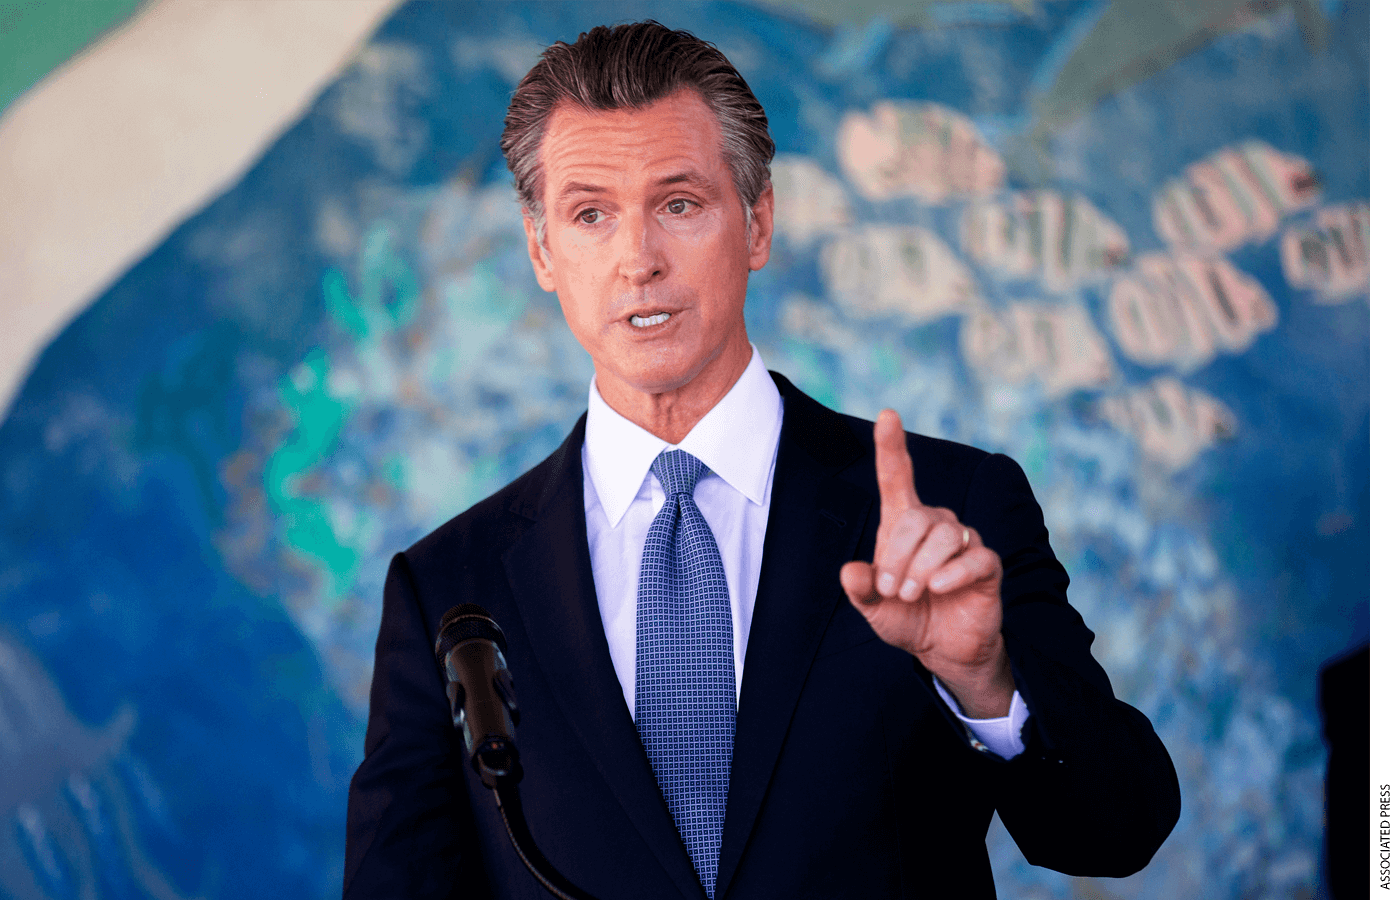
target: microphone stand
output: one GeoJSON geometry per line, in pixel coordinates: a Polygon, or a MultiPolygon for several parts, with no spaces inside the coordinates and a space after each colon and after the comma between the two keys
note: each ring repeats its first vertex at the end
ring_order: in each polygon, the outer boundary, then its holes
{"type": "Polygon", "coordinates": [[[528,870],[549,893],[560,900],[597,900],[569,883],[546,861],[529,832],[516,786],[523,774],[514,740],[514,726],[520,719],[513,682],[504,660],[505,636],[483,608],[472,604],[460,604],[443,615],[434,651],[444,676],[454,725],[460,730],[472,765],[486,788],[491,790],[512,846],[528,870]]]}
{"type": "Polygon", "coordinates": [[[552,895],[560,900],[596,900],[592,897],[572,885],[549,864],[533,841],[525,822],[514,778],[498,778],[492,789],[507,834],[518,856],[537,881],[552,895]]]}
{"type": "Polygon", "coordinates": [[[473,764],[484,786],[492,791],[508,837],[518,856],[527,869],[548,892],[559,900],[597,900],[570,883],[549,863],[533,840],[525,820],[517,786],[524,774],[513,741],[496,736],[484,740],[473,760],[473,764]]]}

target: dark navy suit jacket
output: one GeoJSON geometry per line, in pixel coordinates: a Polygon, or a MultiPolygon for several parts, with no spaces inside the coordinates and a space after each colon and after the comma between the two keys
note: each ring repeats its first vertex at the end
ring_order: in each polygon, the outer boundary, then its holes
{"type": "MultiPolygon", "coordinates": [[[[925,504],[948,507],[1003,558],[1004,637],[1016,682],[1032,714],[1023,734],[1028,751],[1008,762],[975,748],[912,656],[882,642],[844,596],[837,573],[847,560],[872,558],[879,513],[871,423],[826,410],[775,374],[785,407],[758,592],[746,655],[716,895],[734,900],[995,896],[984,836],[995,808],[1029,862],[1073,874],[1123,876],[1144,867],[1174,825],[1181,804],[1174,766],[1145,716],[1114,698],[1108,679],[1088,651],[1093,636],[1065,598],[1069,578],[1051,551],[1041,511],[1021,470],[1010,458],[910,434],[918,494],[925,504]]],[[[505,633],[521,714],[517,735],[524,771],[520,789],[524,813],[540,849],[565,877],[597,898],[705,898],[665,804],[615,677],[596,600],[583,516],[582,418],[561,447],[535,468],[395,557],[388,575],[372,685],[366,755],[350,788],[344,896],[357,898],[546,897],[512,851],[490,794],[468,766],[432,650],[440,615],[459,602],[475,602],[490,611],[505,633]]]]}

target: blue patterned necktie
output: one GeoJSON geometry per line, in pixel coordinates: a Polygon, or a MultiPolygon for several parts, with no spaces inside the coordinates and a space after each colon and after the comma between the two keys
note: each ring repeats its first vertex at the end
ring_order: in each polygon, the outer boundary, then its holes
{"type": "Polygon", "coordinates": [[[684,451],[674,450],[659,454],[651,468],[660,481],[667,498],[648,531],[643,549],[637,611],[636,725],[670,811],[708,896],[713,898],[733,748],[736,702],[731,611],[724,569],[715,538],[692,496],[695,484],[707,470],[702,462],[684,451]]]}

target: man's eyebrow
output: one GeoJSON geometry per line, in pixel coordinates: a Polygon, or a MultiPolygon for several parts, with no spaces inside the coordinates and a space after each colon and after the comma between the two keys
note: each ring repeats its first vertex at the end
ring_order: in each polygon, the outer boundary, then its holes
{"type": "Polygon", "coordinates": [[[585,194],[601,194],[606,193],[606,189],[600,186],[576,181],[569,181],[564,184],[556,202],[562,204],[576,195],[585,194]]]}
{"type": "MultiPolygon", "coordinates": [[[[715,181],[693,170],[684,170],[660,178],[654,183],[663,187],[680,184],[689,185],[702,194],[713,195],[720,193],[719,188],[715,181]]],[[[562,206],[580,195],[605,195],[609,193],[609,189],[599,185],[578,181],[569,181],[564,183],[556,200],[556,204],[562,206]]]]}
{"type": "Polygon", "coordinates": [[[677,184],[686,184],[691,186],[701,193],[714,194],[719,192],[717,186],[713,180],[692,170],[687,170],[664,177],[657,182],[659,185],[666,186],[677,184]]]}

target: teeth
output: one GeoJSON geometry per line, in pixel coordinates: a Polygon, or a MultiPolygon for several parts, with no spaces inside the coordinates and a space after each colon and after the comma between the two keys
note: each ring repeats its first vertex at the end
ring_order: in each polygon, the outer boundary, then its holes
{"type": "Polygon", "coordinates": [[[659,324],[669,319],[671,314],[662,312],[645,318],[635,315],[631,317],[630,321],[632,325],[643,328],[659,324]]]}

